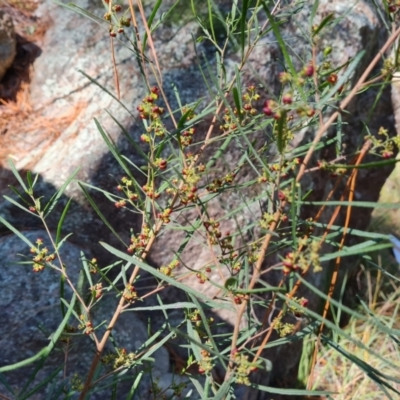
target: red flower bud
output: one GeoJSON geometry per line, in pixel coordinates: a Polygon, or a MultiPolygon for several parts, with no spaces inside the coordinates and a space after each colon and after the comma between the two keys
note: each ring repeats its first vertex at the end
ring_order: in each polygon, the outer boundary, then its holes
{"type": "Polygon", "coordinates": [[[332,73],[328,78],[327,81],[331,84],[333,85],[334,84],[337,82],[338,78],[337,74],[332,73]]]}
{"type": "Polygon", "coordinates": [[[311,63],[309,64],[305,67],[303,71],[305,76],[309,77],[313,76],[314,72],[314,67],[311,63]]]}
{"type": "Polygon", "coordinates": [[[390,151],[386,151],[382,153],[382,155],[384,159],[388,159],[392,157],[393,157],[393,152],[390,151]]]}
{"type": "Polygon", "coordinates": [[[283,104],[291,104],[293,100],[292,95],[288,93],[287,92],[284,96],[283,94],[282,100],[283,104]]]}
{"type": "Polygon", "coordinates": [[[272,116],[273,112],[271,109],[266,106],[266,107],[263,108],[263,113],[267,116],[272,116]]]}
{"type": "Polygon", "coordinates": [[[278,195],[279,200],[284,201],[286,198],[285,194],[281,191],[280,192],[279,190],[278,195]]]}

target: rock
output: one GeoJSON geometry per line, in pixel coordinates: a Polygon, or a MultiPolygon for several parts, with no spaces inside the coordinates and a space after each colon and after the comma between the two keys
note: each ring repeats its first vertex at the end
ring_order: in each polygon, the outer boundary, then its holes
{"type": "MultiPolygon", "coordinates": [[[[57,134],[50,136],[46,130],[37,128],[32,131],[27,127],[18,135],[12,155],[18,169],[22,171],[31,170],[40,176],[37,193],[48,199],[79,166],[77,177],[82,181],[112,192],[124,172],[109,152],[93,120],[97,118],[124,155],[140,166],[143,162],[122,134],[121,127],[103,110],[106,109],[125,128],[129,137],[138,143],[143,129],[137,118],[136,108],[147,91],[142,82],[133,53],[124,46],[125,42],[114,41],[114,51],[123,102],[127,110],[82,74],[80,69],[96,80],[116,97],[109,33],[93,22],[46,0],[38,11],[38,15],[53,21],[46,35],[41,56],[35,62],[31,90],[32,109],[40,118],[49,119],[57,134]],[[57,117],[64,114],[73,116],[72,120],[57,131],[57,117]],[[25,141],[18,140],[22,136],[30,138],[25,141]]],[[[155,33],[153,38],[163,70],[162,78],[166,95],[175,109],[178,105],[172,83],[176,86],[183,104],[194,102],[203,97],[209,99],[209,93],[197,64],[197,54],[200,54],[200,65],[212,76],[217,75],[215,56],[210,45],[199,43],[195,52],[191,34],[195,25],[182,10],[177,22],[184,21],[182,28],[176,22],[155,33]]],[[[367,54],[352,79],[356,79],[363,67],[368,64],[384,38],[381,23],[373,6],[367,1],[344,2],[320,1],[318,23],[329,13],[342,17],[333,28],[326,31],[317,44],[319,52],[330,45],[334,48],[332,63],[338,66],[352,59],[364,48],[367,54]]],[[[104,266],[112,260],[97,244],[99,240],[123,248],[89,206],[78,185],[72,183],[60,201],[61,207],[72,197],[71,217],[65,221],[65,232],[76,232],[75,243],[90,248],[104,266]]],[[[262,82],[261,95],[265,98],[279,94],[281,86],[276,75],[282,71],[282,55],[274,35],[270,32],[263,36],[249,59],[250,66],[244,70],[243,84],[262,82]]],[[[288,17],[282,28],[282,34],[296,54],[295,67],[299,69],[310,60],[309,49],[302,30],[307,26],[312,7],[305,2],[292,17],[288,17]]],[[[362,132],[364,119],[374,100],[373,93],[356,97],[351,106],[352,117],[343,128],[346,151],[352,152],[358,148],[364,137],[353,132],[362,132]]],[[[134,214],[124,210],[116,210],[112,202],[106,199],[101,192],[89,190],[104,215],[127,243],[131,229],[138,231],[138,222],[134,214]]],[[[246,144],[233,140],[225,153],[215,156],[217,145],[211,145],[202,157],[206,162],[216,156],[216,165],[209,178],[219,177],[229,171],[242,156],[246,144]]],[[[160,266],[170,262],[174,257],[186,232],[166,231],[157,241],[150,255],[151,264],[160,266]]],[[[251,225],[264,212],[265,200],[261,199],[238,211],[237,215],[220,223],[223,231],[235,231],[251,225]]],[[[182,263],[196,269],[212,261],[215,255],[200,237],[195,237],[181,255],[182,263]]],[[[225,192],[218,200],[210,203],[208,210],[209,216],[219,218],[244,204],[243,192],[225,192]]],[[[377,198],[376,190],[371,191],[370,187],[379,188],[385,178],[384,174],[366,171],[359,174],[356,197],[371,200],[377,198]]],[[[375,131],[383,124],[394,132],[392,113],[388,93],[386,90],[370,127],[375,131]]],[[[310,175],[304,181],[304,192],[312,188],[315,198],[321,199],[334,185],[323,172],[317,175],[310,175]]],[[[39,221],[21,219],[22,214],[6,205],[0,205],[0,214],[12,223],[26,223],[32,228],[38,228],[39,221]]],[[[194,280],[184,282],[205,296],[213,297],[220,291],[217,287],[194,280]]],[[[226,77],[233,77],[240,57],[233,45],[227,51],[226,77]]],[[[89,1],[80,0],[77,5],[101,18],[105,10],[89,1]]],[[[312,140],[314,132],[304,128],[292,143],[294,148],[312,140]]],[[[247,165],[238,173],[237,182],[245,182],[254,178],[257,172],[247,165]]],[[[364,211],[355,215],[355,227],[362,230],[369,223],[364,211]]],[[[213,310],[227,324],[235,323],[236,314],[220,310],[213,310]]],[[[231,273],[227,270],[220,273],[214,271],[210,277],[222,285],[231,273]]],[[[186,298],[178,289],[166,291],[165,298],[175,301],[186,298]]],[[[190,226],[198,215],[196,210],[190,210],[180,219],[190,226]]],[[[1,192],[11,194],[4,186],[16,181],[4,171],[1,192]]],[[[49,219],[49,226],[55,230],[62,207],[49,219]]],[[[211,118],[207,115],[199,127],[201,132],[205,133],[211,118]]],[[[280,362],[280,352],[267,354],[275,364],[280,362]]],[[[270,266],[279,260],[279,256],[274,254],[264,262],[270,266]]],[[[265,141],[265,132],[255,132],[254,140],[265,141]]],[[[322,284],[324,276],[312,276],[314,284],[322,284]]],[[[275,375],[260,380],[274,383],[280,379],[275,375]]],[[[271,285],[281,277],[277,274],[268,278],[271,285]]],[[[241,240],[245,243],[251,239],[247,230],[241,240]]],[[[161,12],[169,7],[171,2],[163,2],[161,12]]],[[[259,191],[246,192],[246,196],[255,197],[259,191]]],[[[275,373],[285,375],[285,365],[275,373]]],[[[330,154],[325,153],[314,156],[330,158],[330,154]]],[[[297,352],[293,356],[290,367],[294,364],[297,352]]],[[[329,218],[328,212],[324,217],[323,223],[329,218]]],[[[160,375],[166,374],[164,366],[160,375]]]]}
{"type": "MultiPolygon", "coordinates": [[[[19,362],[35,355],[49,343],[49,337],[54,333],[62,319],[60,304],[60,274],[49,267],[40,272],[33,272],[31,264],[20,265],[16,263],[31,260],[30,247],[15,235],[0,237],[0,304],[1,308],[0,343],[2,347],[1,367],[19,362]]],[[[56,349],[45,362],[30,387],[49,376],[59,366],[65,365],[50,385],[46,386],[30,399],[42,399],[45,393],[49,393],[51,385],[61,384],[66,376],[71,381],[75,373],[82,379],[86,374],[93,356],[94,346],[87,335],[74,336],[68,349],[65,342],[57,342],[56,349]]],[[[148,333],[146,327],[133,312],[121,314],[114,333],[114,339],[117,346],[131,352],[138,350],[148,340],[148,333]]],[[[165,347],[160,347],[152,356],[154,363],[153,378],[158,380],[161,389],[168,389],[174,378],[169,371],[169,356],[165,347]]],[[[61,248],[60,254],[73,284],[77,284],[81,261],[81,248],[67,242],[61,248]]],[[[16,391],[22,389],[29,379],[36,363],[17,370],[3,373],[8,383],[16,391]]],[[[93,311],[93,322],[94,326],[110,319],[117,302],[114,296],[100,303],[93,311]]],[[[34,246],[37,238],[42,238],[44,245],[48,247],[51,253],[51,246],[45,230],[21,232],[34,246]]],[[[148,392],[152,382],[146,373],[140,387],[140,392],[148,392]]],[[[110,394],[103,390],[99,395],[94,395],[94,399],[103,399],[110,394]]],[[[68,326],[77,328],[79,322],[72,316],[68,326]]],[[[71,290],[66,286],[66,300],[71,298],[71,290]]],[[[125,389],[128,392],[136,375],[132,375],[130,384],[125,389]]],[[[108,351],[116,351],[110,347],[108,351]]],[[[124,390],[124,385],[119,389],[124,390]]]]}
{"type": "Polygon", "coordinates": [[[0,82],[8,68],[12,65],[16,54],[16,41],[14,27],[13,22],[10,16],[2,10],[0,8],[0,82]]]}

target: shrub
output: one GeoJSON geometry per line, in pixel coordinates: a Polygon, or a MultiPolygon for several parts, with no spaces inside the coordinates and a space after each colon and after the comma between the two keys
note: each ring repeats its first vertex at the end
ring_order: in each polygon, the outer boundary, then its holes
{"type": "MultiPolygon", "coordinates": [[[[204,54],[213,49],[215,61],[199,54],[199,64],[209,93],[188,104],[177,90],[175,101],[168,98],[152,35],[170,15],[176,17],[177,3],[161,14],[161,0],[144,10],[140,2],[134,7],[104,2],[105,12],[102,18],[74,5],[63,5],[97,21],[107,32],[113,44],[128,46],[134,54],[148,92],[135,108],[142,127],[139,144],[128,132],[123,132],[141,163],[135,163],[116,146],[99,122],[95,121],[99,132],[122,169],[115,188],[99,188],[82,181],[78,182],[89,203],[121,243],[120,247],[101,243],[119,261],[102,267],[100,260],[83,258],[81,279],[76,286],[59,252],[68,237],[61,234],[70,203],[66,205],[58,224],[56,235],[52,235],[46,221],[74,175],[48,200],[36,196],[36,178],[29,172],[24,180],[11,163],[22,189],[12,188],[21,201],[9,200],[39,218],[48,232],[51,248],[45,247],[40,239],[33,243],[5,220],[0,220],[30,247],[32,270],[39,274],[45,268],[53,268],[60,274],[63,320],[47,347],[28,362],[43,361],[61,339],[73,340],[76,331],[92,339],[94,356],[86,374],[59,383],[60,391],[68,398],[79,392],[82,400],[109,385],[115,389],[123,380],[131,385],[127,397],[142,396],[140,382],[147,373],[151,376],[151,354],[175,338],[188,355],[177,372],[186,378],[176,377],[168,388],[152,383],[152,398],[172,398],[184,394],[187,398],[218,399],[239,398],[245,385],[259,392],[286,395],[325,395],[325,391],[312,390],[312,373],[321,341],[339,350],[335,337],[346,334],[340,327],[340,314],[346,313],[356,318],[363,317],[333,296],[335,287],[341,284],[338,275],[342,257],[354,255],[369,258],[368,253],[389,247],[386,236],[349,228],[352,207],[376,207],[377,203],[354,201],[354,189],[359,168],[377,168],[394,163],[393,156],[399,142],[384,126],[376,132],[358,132],[359,149],[342,146],[345,110],[359,93],[389,82],[397,66],[397,59],[386,56],[400,33],[400,29],[394,30],[373,60],[363,66],[363,51],[341,65],[335,64],[335,49],[325,43],[329,34],[343,19],[343,15],[330,14],[320,19],[317,14],[318,1],[309,9],[302,2],[281,7],[259,0],[230,3],[229,10],[219,8],[212,2],[199,6],[190,1],[191,18],[197,22],[200,34],[194,39],[203,45],[204,54]],[[158,310],[164,319],[137,352],[121,348],[112,334],[122,314],[139,310],[150,315],[158,310]],[[297,379],[300,387],[279,388],[269,385],[268,375],[275,366],[268,358],[267,350],[278,346],[289,349],[293,342],[303,343],[303,349],[297,379]],[[278,43],[282,70],[265,83],[251,68],[251,56],[258,46],[273,39],[278,43]],[[103,194],[118,211],[125,208],[140,229],[130,232],[129,238],[108,220],[94,199],[93,192],[103,194]],[[290,48],[290,39],[283,30],[285,20],[309,12],[309,25],[301,29],[305,46],[301,52],[290,48]],[[313,173],[334,180],[332,192],[320,198],[304,183],[313,173]],[[105,297],[112,294],[118,298],[118,305],[108,314],[106,324],[94,325],[93,316],[105,297]],[[149,258],[166,246],[169,258],[159,265],[150,265],[149,258]],[[185,301],[175,301],[161,294],[171,287],[185,294],[185,301]],[[345,247],[345,239],[351,235],[364,241],[360,244],[345,247]],[[155,285],[148,290],[141,281],[146,274],[154,278],[155,285]],[[230,52],[239,57],[234,69],[229,69],[230,52]],[[212,314],[224,315],[231,323],[216,321],[212,314]],[[315,160],[322,150],[331,158],[315,160]],[[329,207],[334,207],[327,221],[323,212],[329,207]],[[181,310],[179,320],[169,312],[181,310]],[[342,227],[339,220],[343,208],[345,217],[342,227]],[[69,286],[73,296],[66,295],[64,286],[69,286]],[[376,73],[378,64],[384,56],[382,68],[376,73]],[[311,135],[313,140],[300,140],[311,135]],[[113,351],[105,351],[109,343],[113,351]]],[[[349,352],[341,352],[350,361],[371,374],[376,381],[397,393],[388,374],[381,374],[349,352]]],[[[374,322],[376,328],[390,336],[396,331],[378,317],[374,322]]],[[[114,62],[116,101],[120,101],[118,70],[114,62]]],[[[353,339],[349,340],[371,354],[377,352],[353,339]]],[[[52,375],[36,388],[57,380],[57,375],[52,375]]],[[[0,368],[2,372],[19,368],[15,365],[0,368]]]]}

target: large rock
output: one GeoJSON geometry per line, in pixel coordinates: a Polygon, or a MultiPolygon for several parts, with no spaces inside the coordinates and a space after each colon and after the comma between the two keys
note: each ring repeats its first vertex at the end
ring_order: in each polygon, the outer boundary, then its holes
{"type": "MultiPolygon", "coordinates": [[[[54,21],[47,32],[41,56],[35,61],[31,92],[32,109],[39,117],[51,119],[53,126],[57,122],[53,117],[68,112],[76,116],[72,122],[53,137],[46,135],[43,129],[30,130],[28,125],[14,140],[13,157],[19,170],[31,170],[40,175],[37,193],[47,199],[62,185],[69,175],[79,167],[78,178],[112,192],[123,172],[108,150],[92,118],[97,118],[122,152],[131,160],[139,164],[143,162],[121,134],[121,129],[103,109],[108,110],[138,143],[143,129],[136,119],[136,107],[146,93],[133,53],[118,41],[114,41],[115,57],[121,89],[121,98],[128,111],[77,70],[82,70],[115,95],[115,89],[110,41],[107,31],[92,22],[49,2],[44,2],[37,15],[54,21]],[[28,137],[29,141],[21,141],[20,137],[28,137]]],[[[172,84],[176,86],[183,104],[197,101],[201,97],[210,98],[197,63],[197,58],[191,35],[196,25],[186,14],[185,6],[179,17],[164,29],[156,30],[153,37],[162,71],[165,91],[173,107],[177,106],[172,84]]],[[[316,23],[329,13],[343,16],[339,23],[324,33],[317,45],[318,54],[328,45],[333,47],[332,64],[339,66],[353,58],[362,50],[367,51],[359,70],[369,62],[384,38],[381,24],[373,5],[368,1],[357,2],[321,1],[316,23]]],[[[91,250],[104,263],[113,260],[96,244],[100,240],[121,246],[88,205],[78,186],[72,183],[61,200],[61,206],[72,196],[71,218],[65,221],[65,231],[75,233],[71,240],[91,250]]],[[[278,94],[280,89],[277,74],[282,71],[282,54],[272,33],[263,36],[251,55],[243,77],[244,84],[262,82],[265,88],[260,90],[263,98],[278,94]]],[[[308,23],[312,5],[306,4],[281,26],[282,34],[296,54],[296,68],[300,69],[310,58],[309,44],[304,38],[303,29],[308,23]]],[[[353,116],[343,128],[346,151],[352,152],[359,147],[364,135],[354,135],[363,129],[363,121],[374,99],[374,92],[356,98],[351,107],[353,116]]],[[[103,213],[126,241],[130,228],[138,229],[134,214],[118,209],[101,194],[91,192],[103,213]]],[[[186,233],[167,231],[156,242],[150,257],[154,265],[162,265],[172,260],[186,233]]],[[[256,196],[262,188],[249,192],[227,192],[217,201],[211,202],[208,210],[209,216],[219,218],[243,204],[243,196],[256,196]]],[[[232,231],[249,225],[260,217],[265,203],[264,200],[250,204],[228,220],[222,221],[222,231],[232,231]]],[[[182,263],[193,269],[201,267],[214,257],[208,246],[199,245],[200,237],[195,237],[181,255],[182,263]]],[[[375,189],[383,183],[385,175],[367,170],[359,173],[357,197],[374,201],[378,195],[375,189]]],[[[217,177],[229,171],[242,156],[244,145],[233,140],[227,150],[219,156],[212,174],[217,177]]],[[[393,121],[389,95],[386,90],[371,122],[371,130],[375,131],[382,125],[392,130],[393,121]]],[[[334,185],[325,173],[308,176],[304,181],[304,192],[312,188],[315,198],[322,199],[334,185]]],[[[216,62],[211,46],[201,42],[197,49],[203,69],[216,74],[216,62]]],[[[38,220],[26,220],[19,211],[4,204],[0,206],[0,214],[15,225],[24,221],[30,228],[38,228],[38,220]]],[[[225,72],[229,78],[234,76],[239,57],[233,46],[229,49],[225,72]]],[[[186,282],[207,297],[213,297],[219,290],[214,286],[191,280],[186,282]]],[[[101,17],[105,10],[88,1],[80,0],[78,5],[101,17]]],[[[295,138],[294,147],[309,141],[313,136],[313,131],[305,129],[295,138]]],[[[237,181],[243,182],[257,176],[251,167],[245,166],[238,175],[237,181]]],[[[8,193],[5,184],[16,184],[8,171],[3,171],[1,192],[8,193]]],[[[354,225],[361,230],[369,222],[364,214],[356,214],[354,225]]],[[[277,382],[287,366],[278,363],[270,382],[277,382]]],[[[220,318],[231,325],[235,320],[235,313],[218,312],[220,318]]],[[[185,297],[173,288],[165,297],[174,301],[185,297]]],[[[221,283],[230,275],[227,270],[210,276],[221,283]]],[[[54,228],[63,209],[59,208],[49,220],[50,227],[54,228]]],[[[194,211],[180,217],[189,224],[197,217],[194,211]]],[[[209,147],[203,158],[205,162],[213,156],[217,146],[209,147]]],[[[206,131],[211,116],[207,116],[197,131],[206,131]]],[[[277,254],[265,261],[272,264],[280,260],[277,254]]],[[[255,132],[254,138],[263,141],[264,132],[255,132]]],[[[323,282],[322,275],[316,275],[313,282],[319,284],[323,282]]],[[[171,4],[164,1],[160,12],[165,11],[171,4]]],[[[316,158],[329,157],[329,154],[317,154],[316,158]]],[[[250,240],[245,231],[242,241],[250,240]]],[[[155,323],[162,324],[162,313],[155,323]]],[[[357,79],[358,71],[351,79],[357,79]]],[[[290,367],[296,361],[293,356],[290,367]]],[[[271,282],[280,278],[276,275],[271,282]]]]}
{"type": "Polygon", "coordinates": [[[0,82],[7,70],[12,64],[14,60],[16,53],[16,40],[13,22],[9,14],[0,9],[0,82]]]}
{"type": "MultiPolygon", "coordinates": [[[[49,338],[54,333],[62,319],[60,300],[60,273],[50,268],[46,268],[40,272],[33,272],[31,264],[18,264],[32,259],[29,246],[13,234],[0,238],[0,304],[1,308],[0,341],[2,348],[0,367],[17,363],[33,356],[49,344],[49,338]]],[[[50,391],[52,385],[60,385],[66,377],[71,381],[76,373],[82,380],[87,373],[93,354],[93,344],[89,337],[83,334],[72,337],[68,347],[65,341],[59,341],[56,345],[56,349],[46,361],[31,384],[30,388],[51,374],[57,367],[64,366],[52,382],[29,399],[43,399],[50,391]]],[[[146,327],[134,313],[124,313],[120,318],[114,332],[115,345],[130,352],[138,350],[148,339],[148,332],[146,327]]],[[[160,347],[152,356],[154,361],[153,379],[157,380],[161,388],[168,389],[174,378],[170,370],[168,353],[165,347],[160,347]]],[[[60,253],[62,261],[73,284],[77,284],[83,249],[67,242],[62,247],[60,253]]],[[[118,300],[109,296],[92,310],[94,327],[110,320],[118,300]]],[[[4,373],[8,383],[17,392],[24,387],[38,362],[17,370],[4,373]]],[[[41,238],[45,246],[52,252],[52,248],[45,229],[36,231],[22,231],[22,234],[35,246],[36,239],[41,238]]],[[[150,377],[145,373],[140,389],[142,393],[148,392],[152,385],[150,377]]],[[[110,396],[110,391],[104,390],[92,398],[101,400],[110,396]]],[[[77,329],[79,322],[71,316],[68,325],[75,328],[75,333],[82,332],[77,329]]],[[[71,291],[66,283],[65,290],[65,297],[68,301],[71,297],[71,291]]],[[[122,390],[127,392],[136,376],[132,375],[127,388],[122,385],[122,390]]],[[[107,351],[116,352],[112,347],[108,347],[107,351]]],[[[87,285],[82,295],[86,298],[87,285]]],[[[1,392],[5,393],[6,388],[1,386],[1,392]]]]}

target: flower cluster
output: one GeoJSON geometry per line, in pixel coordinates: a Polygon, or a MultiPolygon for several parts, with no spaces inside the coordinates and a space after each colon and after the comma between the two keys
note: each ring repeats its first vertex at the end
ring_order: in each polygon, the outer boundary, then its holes
{"type": "Polygon", "coordinates": [[[294,333],[296,328],[294,324],[281,322],[283,321],[282,320],[283,315],[281,315],[277,317],[272,321],[275,331],[279,334],[280,337],[285,337],[294,333]]]}
{"type": "Polygon", "coordinates": [[[226,133],[230,133],[234,131],[238,128],[237,124],[238,118],[241,122],[241,125],[244,126],[257,114],[257,110],[253,104],[260,99],[260,95],[256,91],[256,87],[252,85],[247,87],[245,92],[242,97],[243,105],[239,111],[236,107],[233,110],[234,116],[231,115],[231,111],[227,108],[225,109],[223,118],[224,122],[220,127],[221,130],[226,133]]]}
{"type": "Polygon", "coordinates": [[[141,103],[136,109],[140,112],[139,117],[143,120],[147,120],[148,125],[146,131],[146,133],[142,134],[141,139],[143,142],[150,143],[153,137],[157,137],[161,138],[165,137],[166,129],[162,121],[161,117],[164,113],[164,108],[157,105],[156,102],[159,98],[159,93],[160,91],[158,87],[152,87],[149,94],[143,98],[141,103]]]}
{"type": "Polygon", "coordinates": [[[200,271],[196,273],[196,278],[199,280],[197,281],[201,284],[204,284],[208,279],[208,277],[204,272],[200,271]]]}
{"type": "Polygon", "coordinates": [[[140,233],[136,236],[132,235],[130,241],[131,243],[128,248],[127,251],[132,254],[139,255],[139,256],[142,254],[146,247],[152,234],[152,232],[150,228],[146,225],[145,224],[142,228],[142,232],[140,233]]]}
{"type": "Polygon", "coordinates": [[[203,222],[205,228],[206,228],[211,245],[215,245],[219,243],[219,239],[223,236],[219,228],[220,227],[220,223],[211,218],[210,220],[206,221],[203,222]]]}
{"type": "Polygon", "coordinates": [[[99,270],[98,261],[96,258],[92,258],[89,262],[89,272],[92,274],[96,274],[98,271],[99,270]]]}
{"type": "Polygon", "coordinates": [[[180,200],[180,204],[185,205],[190,204],[188,203],[194,202],[198,200],[198,196],[197,192],[198,190],[196,186],[191,184],[186,184],[186,183],[181,186],[179,193],[180,200]]]}
{"type": "Polygon", "coordinates": [[[160,267],[160,272],[167,276],[173,276],[173,270],[179,266],[180,264],[178,260],[173,260],[166,266],[164,266],[160,267]]]}
{"type": "Polygon", "coordinates": [[[250,385],[251,383],[249,379],[249,376],[251,372],[257,369],[257,365],[250,362],[248,356],[243,354],[236,350],[235,349],[232,353],[235,364],[235,379],[237,384],[250,385]]]}
{"type": "MultiPolygon", "coordinates": [[[[200,311],[196,308],[195,310],[187,315],[188,319],[192,322],[194,328],[198,333],[201,338],[203,338],[207,336],[205,332],[202,331],[203,323],[201,317],[200,311]]],[[[212,324],[215,320],[211,317],[207,319],[207,324],[212,324]]]]}
{"type": "MultiPolygon", "coordinates": [[[[198,362],[199,367],[198,368],[199,373],[201,374],[205,374],[210,373],[213,368],[213,361],[210,352],[203,348],[200,352],[201,358],[198,362]]],[[[210,341],[206,343],[210,344],[210,341]]]]}
{"type": "Polygon", "coordinates": [[[96,285],[90,287],[90,291],[92,292],[92,296],[96,299],[99,299],[102,295],[103,288],[101,283],[94,284],[96,285]]]}
{"type": "Polygon", "coordinates": [[[91,334],[94,331],[92,322],[84,315],[82,313],[79,318],[81,322],[81,323],[78,327],[78,329],[84,330],[84,333],[87,335],[91,334]]]}
{"type": "MultiPolygon", "coordinates": [[[[190,146],[193,142],[193,137],[196,132],[196,131],[194,127],[189,127],[191,128],[187,128],[181,132],[179,136],[180,140],[180,145],[184,148],[190,146]]],[[[184,118],[186,123],[194,118],[196,115],[193,109],[187,107],[183,107],[182,110],[182,118],[184,118]]]]}
{"type": "Polygon", "coordinates": [[[193,142],[193,137],[195,133],[196,132],[194,127],[193,127],[183,131],[180,135],[180,144],[183,148],[186,147],[190,146],[193,142]]]}
{"type": "Polygon", "coordinates": [[[308,299],[304,298],[305,297],[297,298],[295,297],[291,299],[293,301],[297,304],[295,305],[292,303],[288,304],[288,309],[295,317],[299,318],[303,316],[304,312],[304,311],[300,308],[301,307],[305,308],[307,307],[309,302],[308,299]],[[301,306],[299,307],[297,306],[297,305],[301,306]]]}
{"type": "MultiPolygon", "coordinates": [[[[232,236],[227,236],[220,241],[220,245],[223,252],[223,256],[218,259],[220,263],[225,265],[231,269],[231,273],[234,274],[238,273],[240,271],[242,264],[238,259],[238,253],[233,249],[232,242],[232,236]]],[[[229,232],[226,234],[229,235],[229,232]]]]}
{"type": "Polygon", "coordinates": [[[281,98],[280,102],[269,99],[266,100],[262,111],[267,117],[271,117],[277,120],[284,118],[288,121],[294,118],[287,113],[292,108],[292,104],[295,102],[297,107],[295,108],[297,115],[311,117],[315,114],[314,109],[308,105],[305,105],[298,102],[295,94],[290,86],[292,84],[300,86],[304,85],[306,83],[307,79],[312,77],[315,69],[313,64],[310,62],[309,64],[305,65],[298,75],[294,77],[288,72],[281,72],[279,75],[279,80],[285,88],[281,98]]]}
{"type": "Polygon", "coordinates": [[[170,217],[172,213],[172,209],[168,207],[164,211],[157,214],[157,217],[162,220],[164,224],[166,224],[170,222],[170,217]]]}
{"type": "Polygon", "coordinates": [[[380,154],[384,159],[388,159],[394,157],[394,152],[396,147],[400,148],[400,136],[389,137],[389,133],[387,129],[380,127],[378,135],[384,138],[380,139],[370,134],[370,135],[365,136],[365,140],[371,140],[373,146],[372,147],[371,151],[376,151],[379,149],[380,154]]]}
{"type": "Polygon", "coordinates": [[[294,271],[306,271],[311,264],[314,272],[320,272],[322,269],[319,258],[319,251],[320,245],[318,241],[311,241],[307,247],[307,240],[305,239],[299,242],[299,246],[306,247],[301,251],[291,252],[287,253],[283,261],[283,273],[287,275],[294,271]]]}
{"type": "Polygon", "coordinates": [[[154,161],[154,165],[160,169],[161,170],[165,170],[167,167],[167,160],[166,160],[162,158],[158,158],[154,161]]]}
{"type": "Polygon", "coordinates": [[[249,297],[243,293],[235,293],[233,300],[236,305],[238,305],[242,304],[243,300],[244,300],[249,297]]]}
{"type": "MultiPolygon", "coordinates": [[[[119,192],[123,192],[127,199],[131,201],[134,201],[138,199],[138,195],[132,189],[134,186],[133,181],[126,177],[122,177],[121,179],[121,183],[116,187],[119,192]]],[[[121,200],[117,202],[116,201],[115,206],[118,208],[122,207],[126,205],[126,201],[125,200],[121,200]]]]}
{"type": "Polygon", "coordinates": [[[236,176],[237,175],[233,172],[229,172],[229,173],[224,176],[224,177],[215,179],[206,187],[207,191],[208,191],[212,193],[216,193],[225,187],[231,185],[236,176]]]}
{"type": "Polygon", "coordinates": [[[101,362],[107,366],[111,366],[112,369],[116,369],[122,367],[128,368],[132,365],[136,358],[136,354],[132,352],[128,352],[125,348],[116,348],[116,352],[108,354],[102,357],[101,362]]]}
{"type": "Polygon", "coordinates": [[[49,254],[49,251],[47,247],[42,247],[43,245],[43,241],[40,237],[36,241],[36,243],[37,247],[32,247],[30,250],[31,253],[36,255],[32,258],[33,264],[33,271],[35,272],[39,272],[43,270],[45,268],[46,264],[48,264],[55,260],[56,256],[56,254],[55,253],[49,254]]]}
{"type": "MultiPolygon", "coordinates": [[[[120,34],[124,33],[124,28],[131,26],[131,18],[123,16],[120,17],[116,14],[122,12],[122,6],[118,4],[113,4],[111,10],[105,13],[103,17],[105,21],[110,22],[109,33],[110,37],[116,37],[118,32],[120,34]],[[114,19],[114,23],[110,23],[113,21],[114,19]]],[[[108,4],[110,0],[103,0],[108,4]]]]}
{"type": "Polygon", "coordinates": [[[400,6],[399,1],[397,0],[388,0],[388,11],[393,14],[397,12],[400,6]]]}
{"type": "Polygon", "coordinates": [[[125,300],[129,303],[133,303],[138,297],[135,286],[132,286],[134,285],[128,283],[126,285],[122,295],[125,300]]]}
{"type": "Polygon", "coordinates": [[[258,177],[258,182],[261,183],[271,182],[271,183],[275,182],[279,178],[287,178],[291,172],[295,171],[295,170],[300,163],[300,158],[293,158],[295,159],[285,161],[281,164],[276,163],[269,165],[267,169],[263,169],[261,176],[258,177]]]}
{"type": "Polygon", "coordinates": [[[160,193],[159,193],[150,185],[146,184],[142,186],[142,188],[147,197],[148,197],[151,199],[156,199],[160,197],[160,193]]]}

